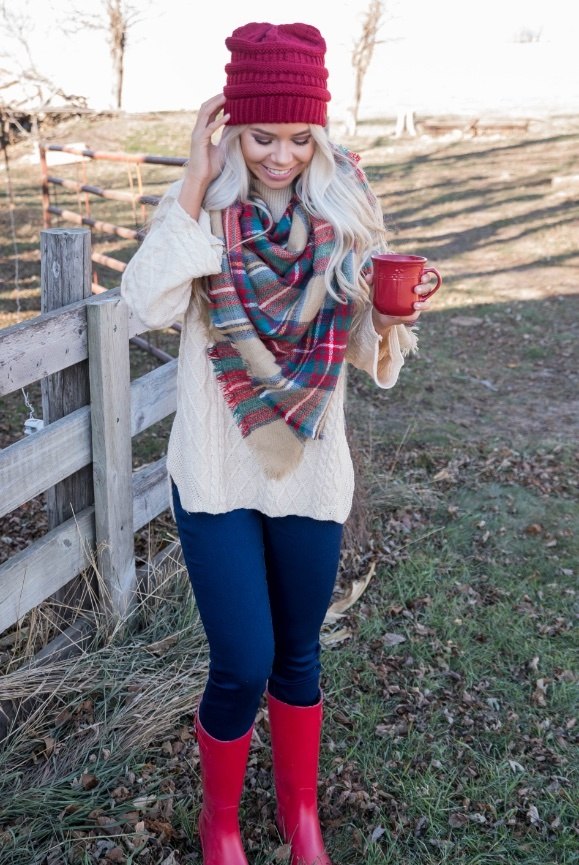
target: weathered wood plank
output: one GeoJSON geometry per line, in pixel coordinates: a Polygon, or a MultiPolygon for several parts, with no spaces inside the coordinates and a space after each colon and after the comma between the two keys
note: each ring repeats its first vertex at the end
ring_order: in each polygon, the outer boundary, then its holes
{"type": "Polygon", "coordinates": [[[91,563],[91,553],[95,545],[94,511],[91,507],[45,535],[26,549],[16,554],[0,566],[0,632],[14,624],[31,609],[37,606],[64,586],[91,563]]]}
{"type": "MultiPolygon", "coordinates": [[[[90,407],[87,406],[0,451],[0,517],[12,511],[92,461],[90,407]]],[[[176,385],[177,359],[148,373],[131,383],[131,436],[136,435],[174,412],[176,408],[176,385]]]]}
{"type": "MultiPolygon", "coordinates": [[[[0,396],[6,395],[54,373],[85,360],[88,356],[87,325],[86,308],[100,300],[100,296],[69,305],[66,309],[49,312],[2,330],[0,337],[0,396]]],[[[129,338],[142,333],[148,329],[135,314],[129,311],[129,338]]],[[[107,297],[118,297],[121,291],[118,287],[107,291],[107,297]]]]}
{"type": "Polygon", "coordinates": [[[176,411],[177,371],[178,360],[175,359],[133,381],[131,385],[131,435],[136,435],[176,411]]]}
{"type": "Polygon", "coordinates": [[[90,408],[86,406],[30,436],[24,438],[0,451],[0,517],[5,515],[90,463],[92,459],[90,415],[90,408]]]}
{"type": "Polygon", "coordinates": [[[169,507],[169,489],[166,466],[166,456],[153,463],[145,466],[133,473],[133,530],[136,532],[169,507]]]}
{"type": "Polygon", "coordinates": [[[127,307],[123,300],[102,295],[99,303],[90,306],[87,311],[90,365],[91,414],[97,559],[99,572],[107,587],[108,598],[104,599],[109,605],[113,614],[122,617],[128,609],[136,583],[133,531],[132,465],[130,407],[130,373],[128,339],[127,307]]]}
{"type": "MultiPolygon", "coordinates": [[[[52,228],[43,230],[40,235],[41,257],[41,312],[49,312],[91,297],[91,235],[88,229],[52,228]]],[[[42,388],[43,419],[45,427],[86,405],[90,402],[88,361],[84,360],[43,379],[42,388]]],[[[93,503],[92,472],[85,466],[67,476],[46,491],[46,506],[49,530],[54,528],[93,503]]]]}
{"type": "MultiPolygon", "coordinates": [[[[0,566],[0,633],[17,622],[24,615],[64,586],[78,574],[91,565],[96,542],[93,506],[44,536],[0,566]]],[[[165,456],[154,463],[137,470],[133,475],[132,486],[134,501],[132,531],[137,531],[169,507],[169,497],[165,456]]]]}

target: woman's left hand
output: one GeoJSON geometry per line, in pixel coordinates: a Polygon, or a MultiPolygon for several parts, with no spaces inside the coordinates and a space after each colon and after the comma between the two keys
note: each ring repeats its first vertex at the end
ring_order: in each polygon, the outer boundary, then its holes
{"type": "MultiPolygon", "coordinates": [[[[391,327],[397,325],[402,325],[411,326],[417,322],[422,312],[431,308],[432,303],[431,299],[423,300],[417,299],[413,304],[415,314],[408,316],[393,316],[380,313],[374,306],[372,310],[373,324],[378,333],[382,334],[391,327]]],[[[430,285],[432,274],[426,273],[422,277],[420,284],[414,287],[413,291],[419,299],[421,295],[428,294],[431,290],[432,286],[430,285]]],[[[373,283],[373,274],[369,274],[365,279],[370,287],[373,283]]]]}

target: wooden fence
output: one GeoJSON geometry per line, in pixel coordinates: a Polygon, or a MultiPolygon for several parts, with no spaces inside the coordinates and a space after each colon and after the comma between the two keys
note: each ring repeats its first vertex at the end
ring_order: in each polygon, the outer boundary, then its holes
{"type": "Polygon", "coordinates": [[[0,397],[44,379],[43,389],[59,393],[66,389],[62,377],[69,372],[88,376],[89,386],[85,404],[74,408],[59,419],[45,418],[45,427],[0,451],[0,517],[46,491],[62,490],[59,497],[68,508],[62,506],[46,534],[0,566],[0,632],[15,624],[23,615],[63,588],[95,561],[107,588],[107,601],[114,615],[122,616],[130,605],[136,583],[134,534],[169,506],[165,458],[132,472],[131,437],[176,411],[176,359],[131,382],[129,364],[129,339],[148,329],[128,309],[116,288],[95,297],[90,296],[90,233],[88,229],[48,229],[41,233],[42,280],[56,283],[83,281],[84,299],[3,330],[0,341],[0,397]],[[93,483],[81,483],[85,500],[76,511],[67,480],[88,471],[93,483]]]}
{"type": "MultiPolygon", "coordinates": [[[[93,234],[97,232],[127,240],[141,240],[141,230],[94,218],[91,209],[91,199],[104,199],[132,204],[136,220],[136,206],[141,205],[142,223],[146,221],[145,205],[156,206],[160,199],[160,195],[144,194],[141,166],[145,165],[179,167],[186,165],[187,157],[168,156],[140,153],[130,153],[119,151],[100,151],[72,145],[50,144],[40,142],[39,150],[41,173],[43,222],[44,228],[52,227],[52,216],[57,216],[65,222],[90,227],[93,234]],[[88,183],[84,160],[125,165],[136,170],[136,185],[129,170],[130,191],[122,191],[88,183]],[[64,153],[82,160],[84,182],[58,176],[49,171],[48,157],[49,153],[64,153]],[[51,200],[50,189],[62,188],[77,193],[77,210],[60,207],[51,200]]],[[[106,270],[122,274],[126,266],[125,262],[109,255],[97,252],[93,248],[90,260],[106,270]]],[[[131,342],[163,361],[171,361],[170,355],[138,336],[134,336],[131,342]]],[[[107,289],[92,280],[92,293],[101,293],[107,289]]],[[[176,323],[171,327],[180,333],[180,325],[176,323]]]]}

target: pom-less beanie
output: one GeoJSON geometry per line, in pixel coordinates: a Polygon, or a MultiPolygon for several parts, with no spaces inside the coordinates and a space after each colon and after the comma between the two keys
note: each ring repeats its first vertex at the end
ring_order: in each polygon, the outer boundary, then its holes
{"type": "Polygon", "coordinates": [[[328,73],[324,64],[326,44],[318,29],[303,23],[279,25],[251,22],[235,30],[224,42],[231,53],[231,62],[226,65],[227,82],[223,92],[226,98],[224,113],[230,113],[228,125],[255,123],[296,123],[300,122],[325,125],[330,94],[327,88],[328,73]]]}

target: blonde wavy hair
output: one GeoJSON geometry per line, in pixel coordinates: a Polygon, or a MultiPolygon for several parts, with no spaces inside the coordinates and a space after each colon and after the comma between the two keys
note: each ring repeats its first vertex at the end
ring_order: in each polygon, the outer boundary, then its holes
{"type": "MultiPolygon", "coordinates": [[[[360,182],[354,157],[347,151],[331,142],[324,127],[310,124],[310,131],[316,144],[313,158],[296,182],[296,192],[308,213],[330,223],[334,231],[335,243],[325,276],[326,287],[330,295],[340,302],[347,298],[352,299],[362,306],[369,299],[369,288],[361,273],[372,252],[387,250],[386,233],[379,203],[366,184],[360,182]],[[353,267],[345,264],[351,252],[353,267]]],[[[250,201],[251,175],[247,167],[241,150],[240,137],[246,126],[237,125],[225,127],[219,144],[223,166],[222,173],[209,185],[203,205],[208,210],[223,210],[237,200],[250,201]]]]}

